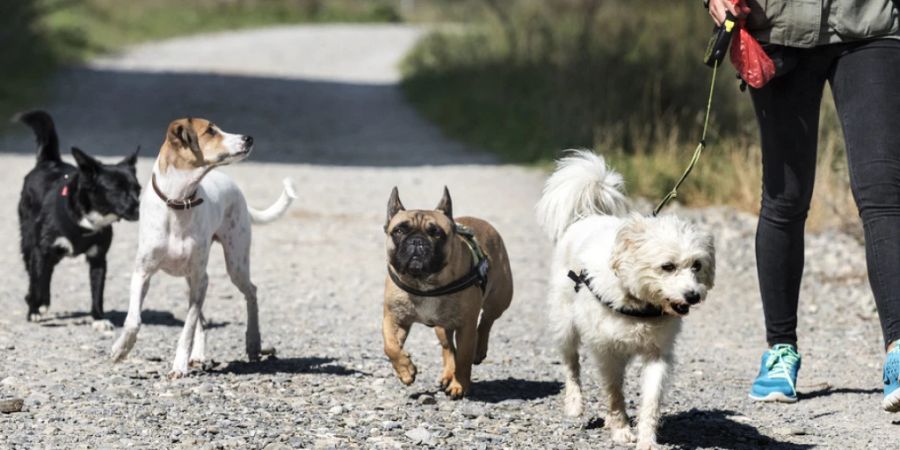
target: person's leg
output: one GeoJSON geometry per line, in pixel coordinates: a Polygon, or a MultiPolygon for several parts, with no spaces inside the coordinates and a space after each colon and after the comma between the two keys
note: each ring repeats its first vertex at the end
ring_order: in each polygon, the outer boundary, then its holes
{"type": "Polygon", "coordinates": [[[886,347],[900,338],[900,126],[897,121],[900,116],[900,40],[880,39],[852,47],[839,57],[830,80],[843,129],[848,157],[852,190],[864,225],[868,274],[881,322],[886,347]]]}
{"type": "Polygon", "coordinates": [[[763,169],[762,200],[756,238],[757,269],[766,327],[766,337],[769,345],[788,344],[796,348],[797,338],[796,332],[798,299],[804,262],[804,228],[814,183],[820,103],[829,64],[826,52],[816,49],[798,51],[798,63],[796,68],[759,89],[750,90],[760,130],[763,169]]]}
{"type": "Polygon", "coordinates": [[[881,39],[854,45],[842,54],[837,61],[830,79],[846,142],[852,190],[864,225],[868,274],[880,318],[885,345],[888,351],[884,366],[884,399],[882,405],[885,410],[893,412],[900,411],[900,352],[895,349],[900,333],[900,134],[896,121],[900,114],[900,41],[881,39]]]}

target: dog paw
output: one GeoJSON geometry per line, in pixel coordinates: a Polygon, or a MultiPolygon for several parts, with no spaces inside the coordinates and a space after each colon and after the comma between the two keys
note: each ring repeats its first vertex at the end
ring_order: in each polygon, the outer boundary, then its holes
{"type": "Polygon", "coordinates": [[[611,431],[613,441],[619,443],[623,444],[632,443],[636,441],[636,437],[627,426],[626,427],[613,429],[611,431]]]}
{"type": "Polygon", "coordinates": [[[187,376],[187,370],[182,370],[174,369],[169,372],[167,376],[169,380],[174,380],[182,378],[186,376],[187,376]]]}
{"type": "Polygon", "coordinates": [[[467,390],[461,383],[454,379],[445,389],[445,393],[453,400],[458,400],[464,397],[467,390]]]}
{"type": "Polygon", "coordinates": [[[44,315],[42,313],[38,312],[29,312],[27,316],[27,321],[30,322],[39,322],[43,320],[44,319],[44,315]]]}
{"type": "Polygon", "coordinates": [[[444,390],[450,385],[453,380],[453,373],[451,372],[448,373],[446,372],[442,374],[442,375],[438,380],[439,385],[442,390],[444,390]]]}
{"type": "Polygon", "coordinates": [[[411,385],[415,380],[417,373],[417,369],[415,365],[409,360],[407,363],[398,368],[397,372],[398,376],[403,384],[407,385],[411,385]]]}
{"type": "Polygon", "coordinates": [[[93,330],[100,332],[108,332],[114,330],[114,325],[108,320],[94,320],[91,325],[93,330]]]}
{"type": "Polygon", "coordinates": [[[126,329],[113,345],[111,349],[111,358],[114,363],[119,362],[125,359],[136,342],[137,334],[137,330],[126,329]]]}
{"type": "Polygon", "coordinates": [[[39,305],[38,311],[40,315],[46,315],[49,311],[49,305],[41,305],[40,307],[39,305]]]}
{"type": "Polygon", "coordinates": [[[565,403],[564,410],[566,416],[571,417],[577,417],[583,414],[583,406],[581,401],[574,402],[567,399],[565,403]]]}
{"type": "Polygon", "coordinates": [[[194,368],[203,370],[205,366],[205,358],[201,358],[193,357],[189,360],[188,364],[189,368],[194,368]]]}
{"type": "Polygon", "coordinates": [[[661,448],[654,438],[653,440],[642,440],[638,442],[636,446],[636,450],[658,450],[661,448]]]}

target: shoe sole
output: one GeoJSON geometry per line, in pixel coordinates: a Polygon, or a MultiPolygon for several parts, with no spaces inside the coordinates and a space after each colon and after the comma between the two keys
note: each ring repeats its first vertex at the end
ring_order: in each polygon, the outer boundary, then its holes
{"type": "MultiPolygon", "coordinates": [[[[790,397],[783,393],[779,392],[773,392],[763,397],[755,396],[752,394],[749,395],[749,398],[754,401],[761,402],[794,403],[798,401],[797,397],[790,397]]],[[[898,398],[898,402],[900,402],[900,398],[898,398]]],[[[897,405],[900,407],[900,404],[897,405]]]]}
{"type": "Polygon", "coordinates": [[[900,389],[897,389],[889,395],[885,397],[882,403],[882,406],[885,411],[893,413],[900,412],[900,389]]]}

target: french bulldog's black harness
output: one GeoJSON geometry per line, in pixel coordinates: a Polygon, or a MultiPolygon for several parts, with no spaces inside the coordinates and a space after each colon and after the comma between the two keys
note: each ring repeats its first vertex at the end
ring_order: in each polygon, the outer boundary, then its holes
{"type": "Polygon", "coordinates": [[[466,275],[444,286],[428,290],[419,290],[402,282],[399,277],[389,265],[388,274],[394,284],[402,290],[412,295],[424,297],[436,297],[454,294],[476,285],[485,293],[489,263],[487,258],[476,239],[472,230],[465,226],[457,223],[455,227],[456,232],[463,240],[472,254],[473,264],[472,268],[466,275]]]}
{"type": "Polygon", "coordinates": [[[574,289],[577,294],[583,286],[587,287],[589,292],[603,305],[615,312],[632,317],[645,318],[649,318],[660,317],[664,315],[663,311],[660,307],[647,303],[642,308],[619,307],[615,306],[612,302],[601,297],[593,290],[590,284],[590,280],[585,269],[578,273],[570,270],[567,275],[575,284],[574,289]]]}

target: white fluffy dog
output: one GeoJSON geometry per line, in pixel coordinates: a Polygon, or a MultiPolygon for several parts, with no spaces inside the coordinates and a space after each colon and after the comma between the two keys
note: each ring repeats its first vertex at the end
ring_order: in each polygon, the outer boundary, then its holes
{"type": "Polygon", "coordinates": [[[704,300],[714,281],[715,264],[713,238],[674,216],[646,217],[629,213],[627,200],[621,190],[623,177],[606,166],[603,158],[588,151],[571,152],[557,163],[557,169],[547,181],[537,208],[538,221],[555,245],[549,292],[550,330],[561,352],[566,372],[565,414],[578,417],[583,411],[580,375],[579,348],[583,342],[592,352],[600,367],[601,384],[607,392],[609,404],[606,425],[617,443],[635,442],[635,435],[630,431],[623,392],[623,380],[627,363],[637,355],[643,360],[643,379],[637,433],[638,448],[655,448],[663,385],[673,361],[674,340],[690,307],[704,300]]]}

